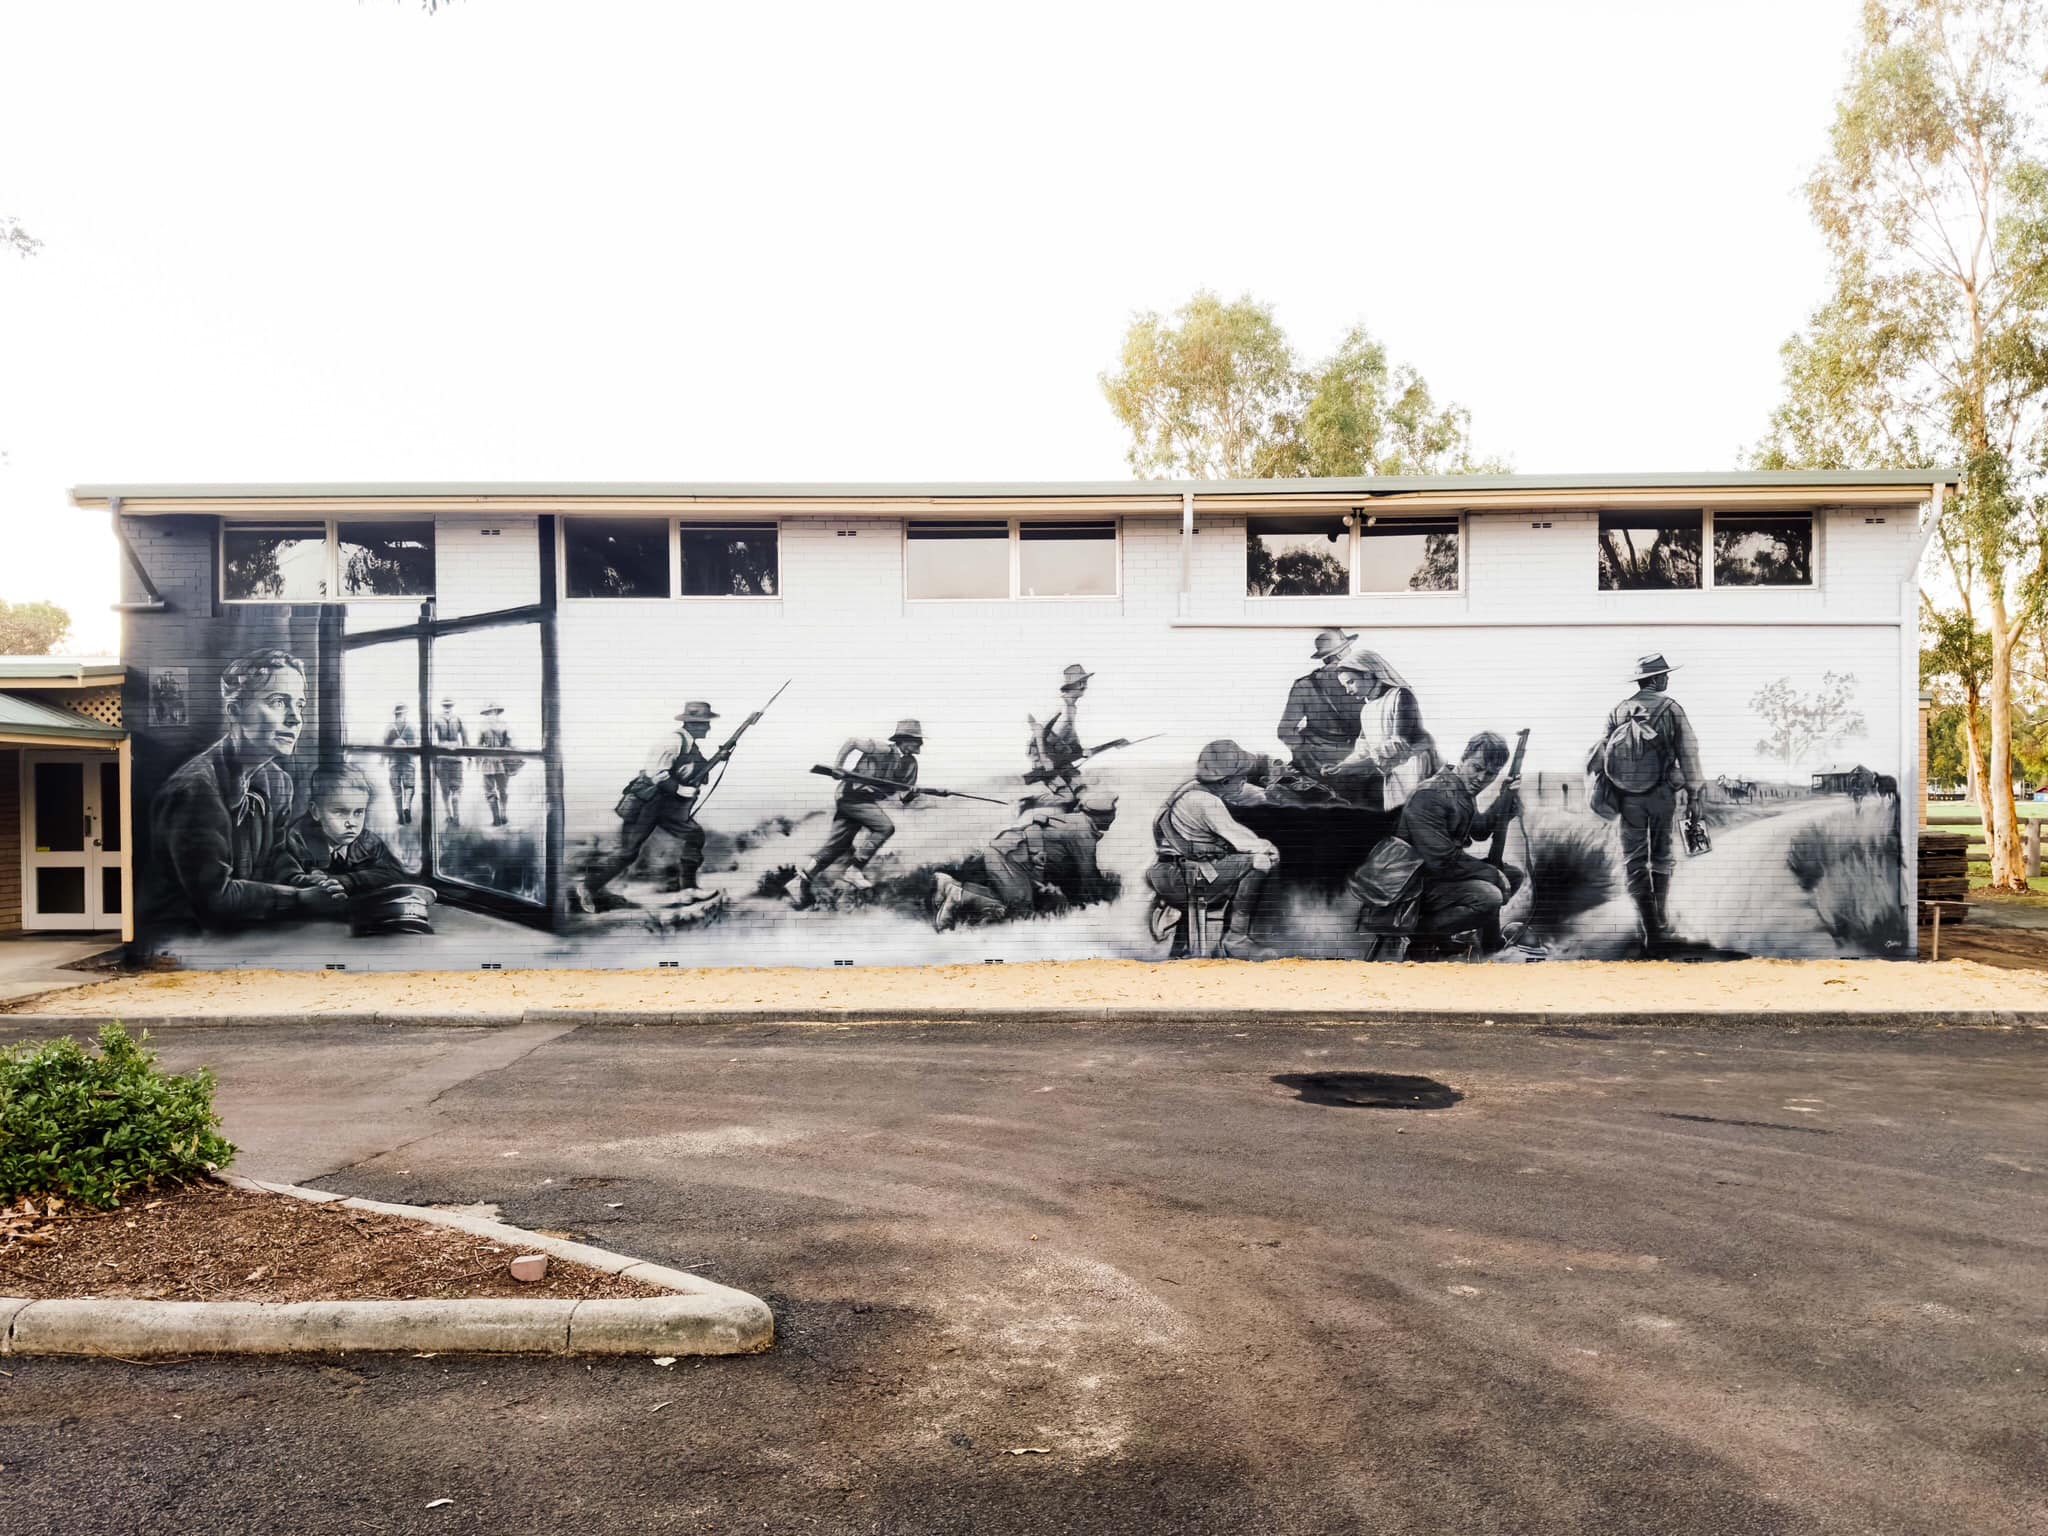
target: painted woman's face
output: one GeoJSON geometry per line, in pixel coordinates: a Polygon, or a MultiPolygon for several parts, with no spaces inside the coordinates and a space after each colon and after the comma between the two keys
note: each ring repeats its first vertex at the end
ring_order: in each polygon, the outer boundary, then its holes
{"type": "Polygon", "coordinates": [[[278,757],[289,756],[295,748],[304,718],[306,685],[302,674],[288,668],[276,668],[256,679],[228,708],[233,731],[249,746],[278,757]]]}

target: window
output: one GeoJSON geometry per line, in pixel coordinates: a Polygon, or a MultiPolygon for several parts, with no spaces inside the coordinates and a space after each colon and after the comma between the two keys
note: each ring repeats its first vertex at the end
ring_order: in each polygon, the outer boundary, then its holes
{"type": "Polygon", "coordinates": [[[317,603],[332,600],[414,599],[433,595],[435,585],[435,536],[432,522],[364,521],[267,523],[222,523],[220,589],[225,602],[317,603]]]}
{"type": "Polygon", "coordinates": [[[1114,523],[1022,523],[1019,530],[1018,594],[1023,597],[1105,597],[1117,594],[1117,531],[1114,523]]]}
{"type": "Polygon", "coordinates": [[[1006,521],[951,522],[908,522],[905,541],[905,594],[911,600],[1116,597],[1119,590],[1119,532],[1115,522],[1006,521]]]}
{"type": "Polygon", "coordinates": [[[779,535],[776,523],[700,523],[668,518],[611,518],[572,516],[561,519],[564,590],[568,598],[774,598],[780,596],[779,535]]]}
{"type": "Polygon", "coordinates": [[[1814,519],[1810,513],[1750,513],[1716,512],[1712,515],[1713,586],[1809,586],[1813,584],[1814,519]]]}
{"type": "Polygon", "coordinates": [[[225,601],[290,602],[320,602],[328,596],[326,526],[322,523],[267,526],[224,524],[222,534],[222,593],[225,601]]]}
{"type": "Polygon", "coordinates": [[[435,589],[435,543],[432,523],[395,523],[337,522],[336,541],[341,596],[347,598],[430,596],[435,589]]]}
{"type": "Polygon", "coordinates": [[[1250,518],[1247,539],[1247,595],[1265,597],[1346,595],[1350,589],[1350,529],[1345,516],[1250,518]]]}
{"type": "Polygon", "coordinates": [[[779,590],[779,559],[777,529],[775,524],[700,525],[685,523],[679,525],[681,592],[684,597],[776,597],[779,590]]]}
{"type": "Polygon", "coordinates": [[[1599,519],[1598,587],[1601,591],[1698,589],[1702,584],[1703,512],[1679,512],[1601,513],[1599,519]]]}
{"type": "Polygon", "coordinates": [[[1457,519],[1392,519],[1365,517],[1359,531],[1357,590],[1361,593],[1430,592],[1456,592],[1459,587],[1459,528],[1457,519]]]}
{"type": "Polygon", "coordinates": [[[563,537],[568,598],[665,598],[671,595],[669,547],[674,524],[662,519],[609,519],[570,517],[563,520],[563,537]]]}
{"type": "Polygon", "coordinates": [[[1348,515],[1326,515],[1251,517],[1247,525],[1247,595],[1256,597],[1344,596],[1407,593],[1454,593],[1461,589],[1461,519],[1370,516],[1361,511],[1348,515]]]}

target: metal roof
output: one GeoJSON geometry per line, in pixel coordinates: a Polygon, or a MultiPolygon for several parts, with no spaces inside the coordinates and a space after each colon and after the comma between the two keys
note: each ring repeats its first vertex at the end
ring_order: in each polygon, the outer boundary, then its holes
{"type": "Polygon", "coordinates": [[[1637,474],[1412,476],[1246,480],[1169,480],[954,482],[528,482],[490,481],[175,483],[85,484],[71,489],[75,505],[105,505],[112,497],[127,501],[459,499],[783,499],[804,501],[958,499],[1010,500],[1180,496],[1191,492],[1204,499],[1283,495],[1375,497],[1415,493],[1530,493],[1758,489],[1896,489],[1910,494],[1960,482],[1956,469],[1934,467],[1917,470],[1847,471],[1759,471],[1637,474]]]}
{"type": "Polygon", "coordinates": [[[12,681],[25,681],[61,683],[74,681],[81,686],[121,681],[125,675],[125,665],[116,657],[0,656],[0,689],[12,681]]]}
{"type": "Polygon", "coordinates": [[[13,694],[0,693],[0,738],[22,737],[109,742],[122,740],[126,733],[122,729],[103,725],[67,711],[47,706],[13,694]]]}

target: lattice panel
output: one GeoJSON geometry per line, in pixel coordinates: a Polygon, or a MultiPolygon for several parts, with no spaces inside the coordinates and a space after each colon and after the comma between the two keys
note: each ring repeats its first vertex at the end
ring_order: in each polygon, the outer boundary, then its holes
{"type": "Polygon", "coordinates": [[[123,722],[121,691],[116,687],[72,691],[68,690],[54,692],[51,700],[64,708],[105,726],[120,728],[123,722]]]}

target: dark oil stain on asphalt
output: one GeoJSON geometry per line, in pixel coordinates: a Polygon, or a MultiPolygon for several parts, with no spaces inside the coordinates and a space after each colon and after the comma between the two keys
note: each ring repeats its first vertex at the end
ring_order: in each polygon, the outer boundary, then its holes
{"type": "Polygon", "coordinates": [[[1743,1119],[1730,1119],[1698,1114],[1671,1112],[1659,1112],[1661,1117],[1687,1122],[1773,1130],[1801,1134],[1835,1134],[1832,1130],[1814,1126],[1792,1125],[1743,1119]]]}
{"type": "Polygon", "coordinates": [[[1599,1041],[1614,1041],[1617,1037],[1611,1034],[1602,1033],[1575,1026],[1547,1026],[1534,1028],[1531,1033],[1538,1037],[1580,1039],[1599,1041]]]}
{"type": "Polygon", "coordinates": [[[1446,1084],[1425,1076],[1372,1072],[1323,1072],[1303,1074],[1282,1074],[1272,1077],[1272,1082],[1295,1090],[1301,1102],[1327,1106],[1416,1110],[1447,1109],[1461,1100],[1465,1095],[1446,1084]]]}

